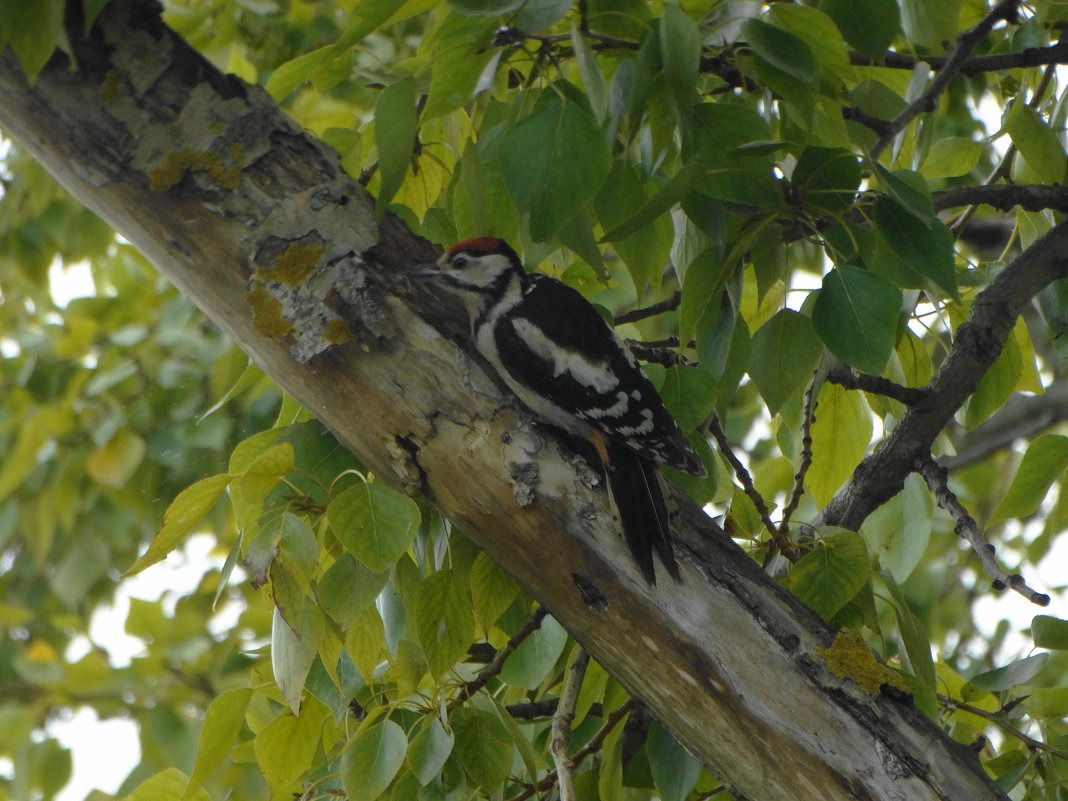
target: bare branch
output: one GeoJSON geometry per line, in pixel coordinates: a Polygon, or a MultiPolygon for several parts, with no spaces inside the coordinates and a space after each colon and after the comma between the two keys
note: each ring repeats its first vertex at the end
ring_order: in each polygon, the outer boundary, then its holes
{"type": "Polygon", "coordinates": [[[959,328],[952,348],[927,387],[925,397],[919,402],[911,405],[880,448],[861,462],[850,481],[823,510],[816,520],[817,525],[832,524],[855,530],[872,511],[900,491],[906,476],[914,471],[920,459],[928,457],[935,438],[951,420],[955,412],[974,391],[980,380],[998,356],[1020,313],[1036,294],[1054,280],[1068,276],[1068,224],[1061,223],[1038,240],[998,274],[974,300],[969,320],[959,328]]]}
{"type": "MultiPolygon", "coordinates": [[[[1068,42],[1058,42],[1045,47],[1029,48],[1014,52],[968,57],[960,67],[959,73],[968,76],[973,76],[984,72],[1035,67],[1047,65],[1068,63],[1068,42]]],[[[882,64],[878,64],[865,55],[855,52],[850,54],[851,62],[858,66],[880,66],[897,69],[912,70],[920,63],[925,63],[934,71],[944,70],[951,57],[925,56],[919,57],[901,53],[892,52],[886,53],[882,64]]]]}
{"type": "Polygon", "coordinates": [[[969,543],[993,581],[993,587],[998,591],[1009,587],[1037,605],[1046,607],[1050,602],[1049,596],[1038,592],[1028,587],[1020,574],[1010,574],[1001,567],[995,556],[995,547],[986,540],[979,528],[977,521],[971,516],[948,486],[948,475],[946,470],[938,465],[931,457],[919,461],[918,472],[923,476],[941,508],[949,512],[956,522],[955,533],[969,543]]]}
{"type": "Polygon", "coordinates": [[[571,728],[579,693],[589,660],[587,652],[579,646],[567,672],[567,676],[557,709],[553,716],[549,750],[556,768],[560,801],[575,801],[574,770],[575,764],[570,755],[571,728]]]}
{"type": "Polygon", "coordinates": [[[849,389],[860,390],[889,397],[907,405],[919,402],[924,396],[926,390],[915,388],[905,387],[885,378],[859,372],[850,367],[841,364],[832,367],[827,376],[827,380],[849,389]]]}
{"type": "Polygon", "coordinates": [[[890,122],[887,132],[881,136],[870,151],[871,158],[875,159],[910,122],[921,113],[933,110],[937,99],[959,73],[972,50],[992,29],[997,22],[1014,17],[1020,0],[1002,0],[984,19],[958,37],[956,48],[925,92],[890,122]]]}
{"type": "Polygon", "coordinates": [[[681,300],[681,292],[677,291],[671,297],[647,307],[636,309],[617,315],[614,319],[614,324],[619,325],[635,322],[646,318],[677,309],[681,300]]]}
{"type": "Polygon", "coordinates": [[[531,615],[528,620],[504,646],[498,650],[492,662],[480,671],[475,678],[463,685],[457,696],[449,702],[448,706],[450,710],[457,708],[486,685],[489,681],[500,673],[506,660],[524,640],[540,627],[549,610],[543,606],[539,606],[531,615]]]}
{"type": "Polygon", "coordinates": [[[804,416],[802,423],[802,445],[798,469],[795,475],[795,485],[790,498],[783,511],[779,526],[779,530],[784,539],[787,535],[790,521],[804,494],[805,478],[812,462],[812,439],[811,430],[815,417],[815,409],[817,405],[816,390],[817,381],[813,381],[806,390],[804,416]]]}

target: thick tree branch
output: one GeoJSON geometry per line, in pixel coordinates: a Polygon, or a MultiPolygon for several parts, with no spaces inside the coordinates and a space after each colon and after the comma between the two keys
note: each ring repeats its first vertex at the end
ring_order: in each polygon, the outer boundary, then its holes
{"type": "Polygon", "coordinates": [[[1062,222],[1042,237],[998,274],[985,289],[976,296],[968,321],[959,328],[950,352],[926,387],[924,399],[909,406],[905,414],[880,448],[861,462],[849,482],[822,511],[815,523],[837,525],[856,530],[872,511],[899,492],[905,479],[931,451],[934,440],[977,386],[982,377],[994,362],[1022,310],[1040,290],[1055,280],[1068,276],[1068,224],[1062,222]]]}
{"type": "Polygon", "coordinates": [[[1068,188],[1060,185],[1017,185],[996,184],[992,185],[963,186],[932,192],[932,200],[937,211],[957,207],[982,204],[1004,211],[1009,211],[1017,207],[1030,211],[1052,210],[1068,212],[1068,188]]]}

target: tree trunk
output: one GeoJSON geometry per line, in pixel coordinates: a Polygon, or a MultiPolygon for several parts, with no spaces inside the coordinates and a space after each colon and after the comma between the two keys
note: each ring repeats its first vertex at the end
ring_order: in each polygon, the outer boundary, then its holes
{"type": "Polygon", "coordinates": [[[81,20],[67,21],[78,66],[57,55],[31,87],[9,54],[0,63],[0,124],[47,167],[66,188],[115,227],[384,481],[410,492],[421,491],[551,612],[583,646],[741,796],[766,801],[832,801],[836,799],[1004,799],[982,771],[974,754],[946,736],[905,697],[867,694],[851,681],[832,676],[818,650],[831,644],[834,632],[772,580],[697,508],[683,500],[677,535],[683,581],[646,585],[614,531],[604,490],[569,445],[519,412],[454,337],[437,306],[405,290],[402,271],[433,256],[430,247],[390,218],[376,223],[372,198],[339,169],[337,155],[286,118],[264,91],[219,73],[162,23],[155,2],[119,0],[106,6],[88,39],[81,39],[81,20]]]}

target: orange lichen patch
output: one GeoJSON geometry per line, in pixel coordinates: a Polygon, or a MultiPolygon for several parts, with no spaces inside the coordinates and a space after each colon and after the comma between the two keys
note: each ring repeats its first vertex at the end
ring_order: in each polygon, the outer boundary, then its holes
{"type": "Polygon", "coordinates": [[[325,341],[335,345],[344,343],[352,340],[353,336],[352,332],[348,325],[341,319],[336,318],[328,321],[322,337],[325,341]]]}
{"type": "Polygon", "coordinates": [[[166,191],[181,181],[188,171],[198,171],[204,174],[210,181],[223,188],[233,189],[238,186],[240,179],[240,158],[244,151],[240,144],[230,146],[229,155],[231,163],[228,167],[221,155],[212,151],[196,150],[188,148],[182,148],[168,153],[162,165],[149,173],[151,188],[155,191],[166,191]]]}
{"type": "Polygon", "coordinates": [[[298,286],[304,283],[308,276],[319,263],[324,253],[325,248],[321,241],[316,241],[309,244],[290,243],[286,249],[276,258],[274,263],[266,274],[261,273],[265,278],[292,286],[298,286]]]}
{"type": "Polygon", "coordinates": [[[281,337],[292,332],[293,328],[291,322],[282,316],[282,308],[280,302],[261,286],[257,286],[246,294],[246,299],[252,309],[254,327],[262,334],[275,338],[281,337]]]}
{"type": "Polygon", "coordinates": [[[843,631],[838,633],[830,648],[816,649],[830,671],[838,677],[851,679],[863,690],[870,695],[875,696],[879,695],[881,686],[885,684],[910,693],[911,689],[905,678],[899,673],[882,664],[857,632],[843,631]]]}

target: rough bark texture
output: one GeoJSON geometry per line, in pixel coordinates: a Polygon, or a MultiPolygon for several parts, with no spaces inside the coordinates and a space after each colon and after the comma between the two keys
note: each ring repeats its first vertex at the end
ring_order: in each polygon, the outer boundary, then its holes
{"type": "Polygon", "coordinates": [[[30,88],[10,57],[0,63],[0,124],[78,197],[113,225],[385,481],[410,491],[422,491],[552,612],[606,669],[638,696],[722,778],[745,797],[767,801],[833,801],[837,799],[1002,799],[969,750],[949,740],[905,698],[866,695],[852,681],[831,676],[817,650],[830,644],[833,632],[768,577],[699,510],[683,502],[679,530],[682,584],[663,576],[655,589],[642,581],[609,520],[607,498],[581,460],[551,434],[514,411],[468,353],[448,336],[435,304],[407,296],[397,275],[431,255],[428,246],[391,221],[376,225],[371,198],[339,170],[336,155],[284,117],[265,93],[215,71],[159,21],[157,7],[142,0],[119,0],[106,7],[88,41],[72,26],[78,68],[57,57],[30,88]]]}

